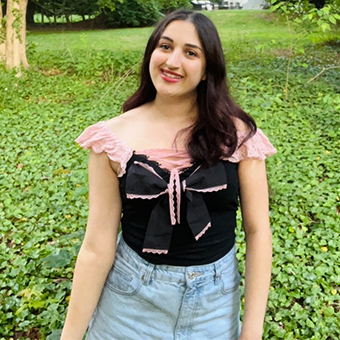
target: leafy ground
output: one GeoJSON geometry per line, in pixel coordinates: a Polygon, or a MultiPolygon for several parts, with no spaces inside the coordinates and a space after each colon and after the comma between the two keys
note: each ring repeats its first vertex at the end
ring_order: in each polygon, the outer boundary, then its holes
{"type": "MultiPolygon", "coordinates": [[[[136,29],[80,32],[34,33],[29,34],[29,58],[32,68],[18,79],[14,73],[2,72],[0,76],[0,100],[2,111],[0,118],[0,150],[2,157],[0,165],[0,240],[0,339],[58,339],[58,331],[62,326],[70,290],[73,266],[84,232],[87,215],[87,153],[75,145],[74,140],[86,126],[118,114],[123,100],[137,88],[137,68],[150,28],[136,29]],[[119,45],[124,40],[124,50],[119,45]]],[[[340,290],[339,248],[340,220],[340,175],[338,170],[340,142],[340,82],[339,69],[329,69],[314,81],[306,82],[325,68],[340,64],[340,45],[311,44],[315,40],[322,41],[324,37],[291,33],[280,20],[263,12],[221,11],[208,14],[218,26],[229,63],[229,77],[233,93],[241,105],[252,114],[278,150],[278,154],[268,159],[268,170],[274,250],[273,274],[265,326],[265,339],[283,339],[336,340],[340,338],[339,294],[340,290]],[[292,57],[288,91],[284,92],[291,37],[297,52],[292,57]]],[[[239,258],[243,259],[245,248],[243,232],[239,226],[237,242],[239,258]]],[[[244,266],[241,260],[240,271],[244,273],[244,266]]]]}

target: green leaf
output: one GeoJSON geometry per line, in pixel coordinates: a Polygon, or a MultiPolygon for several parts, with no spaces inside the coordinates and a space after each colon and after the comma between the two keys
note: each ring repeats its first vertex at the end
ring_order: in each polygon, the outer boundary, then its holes
{"type": "Polygon", "coordinates": [[[331,305],[330,307],[325,307],[324,309],[324,313],[326,317],[330,317],[330,316],[334,315],[334,309],[331,305]]]}
{"type": "Polygon", "coordinates": [[[46,340],[59,340],[61,336],[62,330],[63,329],[56,329],[58,330],[54,330],[51,334],[47,336],[46,340]]]}
{"type": "Polygon", "coordinates": [[[323,23],[322,22],[321,27],[324,32],[326,31],[330,31],[331,29],[330,25],[327,23],[323,23]]]}
{"type": "Polygon", "coordinates": [[[61,250],[58,254],[54,255],[50,255],[44,258],[43,261],[47,267],[48,268],[60,268],[69,265],[72,258],[72,254],[65,250],[61,250]]]}
{"type": "Polygon", "coordinates": [[[334,16],[329,16],[329,21],[335,25],[336,24],[336,20],[334,16]]]}

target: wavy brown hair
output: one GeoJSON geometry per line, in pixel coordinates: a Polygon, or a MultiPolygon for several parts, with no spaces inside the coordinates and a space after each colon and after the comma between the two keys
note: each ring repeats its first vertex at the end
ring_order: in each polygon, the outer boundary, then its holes
{"type": "Polygon", "coordinates": [[[210,164],[216,162],[223,157],[230,157],[235,151],[239,145],[236,128],[234,123],[236,119],[240,119],[250,131],[242,143],[256,133],[256,122],[237,105],[231,96],[227,85],[226,64],[220,39],[216,28],[210,19],[202,14],[188,10],[177,10],[164,18],[157,26],[148,40],[141,68],[141,81],[138,89],[123,105],[123,112],[127,111],[154,100],[156,96],[156,90],[152,82],[149,71],[149,65],[152,53],[157,46],[163,32],[169,23],[176,20],[188,21],[194,24],[206,58],[206,79],[201,81],[197,87],[197,96],[198,118],[191,128],[189,143],[187,147],[188,153],[195,162],[203,164],[210,164]]]}

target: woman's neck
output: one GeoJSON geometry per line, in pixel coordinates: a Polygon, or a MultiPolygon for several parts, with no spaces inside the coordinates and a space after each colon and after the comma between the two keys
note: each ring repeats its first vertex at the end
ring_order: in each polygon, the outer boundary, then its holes
{"type": "Polygon", "coordinates": [[[177,125],[192,125],[195,121],[197,117],[198,111],[196,103],[196,98],[192,98],[183,100],[179,99],[171,98],[163,98],[157,95],[154,101],[150,103],[154,115],[156,119],[164,120],[177,125]]]}

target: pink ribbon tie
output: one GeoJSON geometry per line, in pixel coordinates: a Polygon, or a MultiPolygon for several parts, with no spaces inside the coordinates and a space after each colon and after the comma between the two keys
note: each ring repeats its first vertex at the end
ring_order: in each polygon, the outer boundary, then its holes
{"type": "Polygon", "coordinates": [[[169,182],[168,186],[169,192],[169,204],[170,214],[171,224],[174,225],[177,223],[180,224],[180,215],[181,193],[181,187],[179,173],[177,169],[172,169],[174,170],[171,170],[169,182]],[[176,196],[176,202],[177,204],[175,209],[175,196],[175,194],[176,196]]]}

